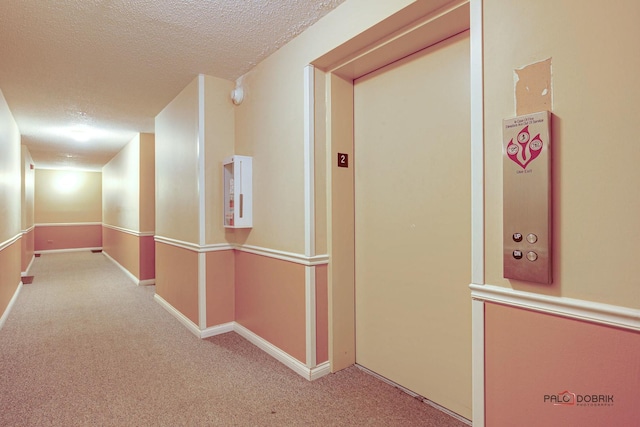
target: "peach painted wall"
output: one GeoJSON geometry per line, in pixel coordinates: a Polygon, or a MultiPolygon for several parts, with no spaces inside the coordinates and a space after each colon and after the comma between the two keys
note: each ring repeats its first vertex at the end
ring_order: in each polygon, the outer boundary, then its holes
{"type": "MultiPolygon", "coordinates": [[[[640,82],[630,76],[629,70],[640,70],[640,56],[635,55],[640,34],[637,18],[640,14],[640,3],[630,0],[615,2],[599,8],[577,7],[575,3],[546,0],[515,2],[504,0],[483,0],[484,33],[485,219],[485,283],[529,292],[591,301],[636,309],[640,308],[638,243],[640,236],[640,192],[631,190],[630,184],[640,182],[640,145],[629,142],[636,140],[637,101],[640,97],[640,82]],[[551,57],[552,127],[553,284],[543,286],[502,278],[502,119],[515,116],[514,70],[551,57]]],[[[629,399],[637,407],[640,370],[638,359],[640,338],[637,333],[486,304],[486,380],[487,426],[514,425],[635,425],[640,417],[638,410],[630,408],[629,399]],[[614,407],[573,407],[544,405],[543,394],[565,392],[615,394],[614,407]]]]}
{"type": "Polygon", "coordinates": [[[35,177],[34,218],[36,224],[102,222],[102,172],[59,170],[35,169],[35,177]]]}
{"type": "Polygon", "coordinates": [[[141,280],[149,280],[155,278],[155,242],[153,236],[140,236],[139,239],[140,257],[139,261],[140,271],[140,275],[137,277],[141,280]]]}
{"type": "MultiPolygon", "coordinates": [[[[235,152],[253,156],[254,191],[253,198],[254,227],[248,232],[234,233],[233,242],[300,254],[305,250],[304,188],[304,107],[304,68],[316,59],[404,8],[414,3],[410,0],[393,0],[373,2],[366,0],[347,0],[307,30],[260,63],[243,77],[243,85],[247,96],[241,105],[235,107],[235,152]]],[[[316,242],[317,254],[327,252],[328,233],[327,200],[331,195],[331,189],[326,186],[326,170],[335,162],[325,156],[326,147],[322,145],[326,122],[322,108],[318,108],[316,118],[316,137],[320,143],[316,148],[316,180],[316,211],[317,217],[316,242]]],[[[353,324],[353,288],[346,285],[329,290],[331,297],[330,305],[336,325],[343,324],[342,319],[353,324]]],[[[354,339],[353,328],[334,328],[331,333],[336,342],[333,367],[342,368],[352,364],[354,359],[353,345],[354,339]]],[[[287,299],[303,298],[304,278],[302,273],[296,286],[292,286],[287,299]]],[[[448,0],[428,0],[434,10],[448,0]]],[[[303,332],[305,317],[300,317],[299,324],[293,325],[303,332]]],[[[301,348],[296,357],[304,358],[304,354],[301,348]]],[[[349,255],[340,260],[349,264],[349,255]]],[[[256,310],[266,310],[256,303],[256,310]]],[[[303,313],[303,304],[298,307],[303,313]]],[[[323,76],[316,72],[319,79],[323,76]]],[[[237,310],[240,303],[236,300],[237,310]]]]}
{"type": "Polygon", "coordinates": [[[107,254],[133,275],[140,280],[149,280],[155,278],[155,244],[153,236],[139,236],[122,231],[107,227],[103,227],[102,231],[103,245],[102,243],[103,251],[107,254]]]}
{"type": "Polygon", "coordinates": [[[21,145],[21,153],[22,161],[21,174],[22,178],[21,182],[22,202],[22,229],[26,230],[34,225],[34,197],[35,175],[34,163],[29,150],[25,145],[21,145]]]}
{"type": "Polygon", "coordinates": [[[0,92],[0,225],[0,316],[3,315],[20,282],[22,245],[20,241],[12,241],[21,235],[21,172],[20,168],[21,160],[20,135],[19,130],[1,90],[0,92]]]}
{"type": "Polygon", "coordinates": [[[2,171],[2,179],[0,179],[0,244],[17,236],[21,230],[21,200],[20,196],[21,184],[21,155],[20,134],[16,123],[1,91],[0,92],[0,171],[2,171]]]}
{"type": "Polygon", "coordinates": [[[637,19],[640,14],[640,2],[625,0],[609,3],[604,7],[577,7],[575,3],[546,0],[515,2],[504,0],[484,0],[485,95],[486,283],[537,293],[562,296],[640,309],[639,281],[640,265],[637,261],[637,243],[640,239],[640,191],[630,191],[631,183],[640,183],[640,169],[636,166],[640,155],[640,144],[630,142],[638,139],[635,125],[638,114],[637,101],[640,97],[640,82],[628,73],[640,69],[640,55],[634,55],[640,35],[637,19]],[[502,278],[502,119],[514,116],[514,69],[548,58],[552,60],[553,114],[552,118],[553,192],[554,274],[552,286],[541,286],[502,278]]]}
{"type": "Polygon", "coordinates": [[[25,274],[28,273],[27,269],[28,269],[33,259],[35,252],[35,230],[36,229],[32,228],[22,235],[21,242],[22,253],[21,256],[21,272],[25,274]]]}
{"type": "Polygon", "coordinates": [[[492,427],[525,426],[529,427],[566,426],[594,427],[599,426],[634,426],[640,419],[640,407],[638,403],[640,384],[640,333],[489,303],[485,305],[486,417],[485,425],[492,427]],[[555,405],[553,399],[558,402],[563,401],[554,397],[566,391],[576,394],[575,405],[555,405]],[[599,399],[604,405],[584,405],[586,399],[591,400],[592,395],[613,396],[599,399]]]}
{"type": "Polygon", "coordinates": [[[302,265],[263,256],[237,251],[235,259],[235,310],[237,322],[301,362],[306,363],[305,316],[305,271],[302,265]]]}
{"type": "Polygon", "coordinates": [[[207,244],[223,243],[236,240],[235,232],[242,234],[243,230],[228,230],[223,227],[222,199],[223,201],[222,163],[225,158],[234,154],[248,155],[247,153],[235,152],[234,143],[235,133],[234,122],[235,107],[232,102],[229,95],[234,86],[233,82],[209,76],[203,76],[204,90],[204,118],[205,162],[205,200],[206,222],[205,240],[207,244]]]}
{"type": "Polygon", "coordinates": [[[35,169],[34,198],[34,219],[36,224],[34,239],[34,251],[56,250],[86,248],[98,248],[102,246],[101,222],[102,218],[102,172],[96,172],[61,170],[35,169]]]}
{"type": "Polygon", "coordinates": [[[141,133],[139,136],[140,161],[139,168],[140,171],[139,176],[139,208],[140,212],[139,231],[144,232],[155,232],[155,134],[141,133]]]}
{"type": "MultiPolygon", "coordinates": [[[[253,68],[245,77],[243,82],[247,95],[242,104],[236,108],[235,127],[236,152],[254,156],[254,228],[246,238],[247,244],[297,253],[304,253],[304,212],[302,208],[304,199],[303,177],[304,93],[304,66],[383,19],[413,2],[406,0],[389,0],[382,2],[372,2],[368,0],[347,0],[306,31],[253,68]]],[[[319,237],[318,242],[323,246],[324,236],[319,237]]],[[[434,5],[445,1],[432,1],[434,5]]]]}
{"type": "Polygon", "coordinates": [[[208,252],[206,255],[206,274],[207,278],[206,282],[207,310],[207,327],[218,325],[234,321],[235,319],[235,255],[233,250],[208,252]]]}
{"type": "Polygon", "coordinates": [[[116,261],[123,267],[136,277],[140,279],[140,237],[127,232],[121,231],[106,227],[102,227],[103,251],[116,261]]]}
{"type": "Polygon", "coordinates": [[[44,225],[38,225],[35,227],[34,250],[37,252],[51,250],[59,250],[89,248],[102,248],[102,226],[99,224],[78,225],[70,224],[68,225],[54,225],[50,226],[44,225]]]}
{"type": "Polygon", "coordinates": [[[102,248],[102,232],[100,223],[102,219],[102,176],[100,172],[36,169],[35,174],[34,197],[34,219],[36,224],[34,238],[34,251],[58,250],[87,248],[102,248]]]}
{"type": "MultiPolygon", "coordinates": [[[[234,109],[229,94],[235,83],[209,76],[199,75],[156,116],[156,235],[160,238],[169,238],[198,245],[227,243],[227,232],[222,226],[221,202],[222,198],[222,160],[234,153],[234,109]],[[204,172],[200,163],[204,162],[204,172]],[[201,171],[204,175],[201,183],[201,171]]],[[[202,267],[206,272],[206,309],[207,327],[232,321],[234,310],[233,275],[233,263],[228,264],[223,260],[231,254],[208,254],[204,266],[198,265],[198,254],[195,250],[192,254],[195,258],[194,271],[187,273],[196,277],[196,292],[198,272],[202,267]]],[[[156,274],[156,283],[162,283],[166,294],[178,295],[182,293],[180,282],[170,277],[160,277],[167,269],[159,269],[156,274]]],[[[229,238],[234,241],[234,233],[229,231],[229,238]]],[[[193,295],[197,307],[198,292],[193,295]]],[[[197,325],[198,313],[196,309],[194,321],[197,325]]]]}
{"type": "Polygon", "coordinates": [[[154,134],[141,133],[136,136],[104,166],[102,171],[103,201],[103,223],[138,232],[153,232],[155,225],[155,189],[154,182],[155,178],[154,167],[155,158],[154,149],[154,134]]]}
{"type": "Polygon", "coordinates": [[[327,280],[328,268],[326,265],[316,266],[316,362],[319,364],[329,360],[329,353],[328,304],[328,284],[327,280]]]}
{"type": "Polygon", "coordinates": [[[198,252],[192,251],[163,243],[155,242],[156,264],[156,293],[177,310],[198,326],[199,321],[198,310],[198,252]]]}
{"type": "Polygon", "coordinates": [[[198,137],[199,133],[198,120],[199,105],[198,100],[198,77],[188,85],[156,116],[155,123],[155,142],[156,200],[156,235],[193,243],[199,243],[198,148],[198,137]]]}
{"type": "Polygon", "coordinates": [[[154,134],[141,133],[137,135],[102,168],[103,193],[103,251],[140,280],[147,280],[155,277],[155,246],[152,241],[155,225],[155,172],[154,134]]]}
{"type": "Polygon", "coordinates": [[[22,213],[21,217],[22,239],[22,246],[21,269],[23,274],[27,274],[27,270],[34,256],[34,197],[35,171],[32,157],[27,147],[21,144],[21,157],[22,161],[21,172],[21,191],[22,213]]]}
{"type": "Polygon", "coordinates": [[[19,241],[15,241],[15,242],[0,250],[0,317],[4,314],[7,307],[13,296],[14,296],[20,282],[20,273],[21,245],[19,241]]]}
{"type": "Polygon", "coordinates": [[[119,227],[133,231],[140,231],[140,134],[138,134],[115,155],[102,169],[102,204],[103,208],[102,221],[106,224],[119,227]]]}

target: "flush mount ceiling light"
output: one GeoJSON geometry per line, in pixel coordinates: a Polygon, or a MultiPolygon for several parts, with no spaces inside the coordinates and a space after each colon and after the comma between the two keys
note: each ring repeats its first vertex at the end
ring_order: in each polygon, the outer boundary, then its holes
{"type": "Polygon", "coordinates": [[[71,126],[58,128],[55,131],[55,133],[62,137],[70,138],[78,142],[86,142],[92,139],[98,138],[104,136],[105,132],[101,130],[85,125],[75,125],[71,126]]]}
{"type": "Polygon", "coordinates": [[[79,142],[87,142],[90,138],[90,134],[88,130],[86,129],[80,128],[76,128],[74,129],[70,129],[69,131],[69,135],[75,140],[79,142]]]}

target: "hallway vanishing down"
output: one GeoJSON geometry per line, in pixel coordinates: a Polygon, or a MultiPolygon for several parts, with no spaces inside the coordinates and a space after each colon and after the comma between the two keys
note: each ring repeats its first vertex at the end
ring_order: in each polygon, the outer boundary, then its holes
{"type": "Polygon", "coordinates": [[[464,426],[460,422],[353,367],[310,383],[235,333],[229,333],[202,340],[193,335],[153,300],[154,286],[138,287],[132,284],[124,273],[103,255],[87,251],[43,255],[36,260],[31,271],[35,278],[32,284],[23,285],[16,303],[5,325],[0,331],[0,425],[43,426],[120,425],[276,426],[464,426]]]}

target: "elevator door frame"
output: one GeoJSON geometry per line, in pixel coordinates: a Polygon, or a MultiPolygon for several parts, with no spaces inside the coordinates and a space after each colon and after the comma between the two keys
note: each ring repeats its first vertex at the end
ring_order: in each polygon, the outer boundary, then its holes
{"type": "MultiPolygon", "coordinates": [[[[327,236],[327,247],[330,260],[328,268],[329,326],[329,356],[332,373],[355,364],[355,280],[354,179],[353,168],[338,168],[336,162],[338,153],[353,154],[353,80],[459,33],[470,29],[471,145],[471,215],[472,221],[471,252],[471,284],[484,284],[484,177],[482,27],[482,0],[462,0],[449,3],[436,10],[429,10],[425,2],[416,2],[312,62],[317,80],[322,79],[322,84],[312,82],[314,105],[308,106],[313,110],[319,106],[326,110],[323,136],[326,140],[327,236]]],[[[481,301],[473,301],[472,308],[473,329],[473,425],[484,426],[484,334],[483,305],[481,301]]]]}

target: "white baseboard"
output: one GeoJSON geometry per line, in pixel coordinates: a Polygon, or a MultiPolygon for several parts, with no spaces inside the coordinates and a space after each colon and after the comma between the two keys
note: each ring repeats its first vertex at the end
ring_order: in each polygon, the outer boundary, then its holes
{"type": "Polygon", "coordinates": [[[104,248],[100,247],[88,247],[86,248],[73,248],[67,249],[45,250],[41,250],[33,252],[36,254],[43,254],[64,253],[74,252],[95,251],[100,251],[104,248]]]}
{"type": "Polygon", "coordinates": [[[102,250],[102,254],[111,261],[125,273],[136,285],[141,286],[155,285],[155,279],[140,280],[128,270],[106,252],[102,250]]]}
{"type": "Polygon", "coordinates": [[[198,338],[206,338],[229,332],[235,332],[306,379],[310,381],[320,378],[330,373],[330,362],[325,362],[314,368],[309,368],[303,363],[293,357],[243,326],[235,322],[231,322],[215,326],[202,330],[193,322],[176,309],[159,295],[155,293],[154,297],[156,301],[198,338]]]}
{"type": "Polygon", "coordinates": [[[288,367],[309,381],[319,378],[330,373],[330,368],[328,361],[314,368],[309,368],[303,363],[296,359],[277,347],[238,323],[235,323],[234,331],[288,367]]]}
{"type": "Polygon", "coordinates": [[[31,259],[29,264],[24,272],[21,272],[21,277],[25,277],[29,275],[29,271],[32,266],[35,259],[35,254],[31,259]]]}
{"type": "Polygon", "coordinates": [[[220,325],[213,326],[200,331],[200,338],[207,338],[226,333],[234,331],[235,326],[235,322],[231,322],[220,325]]]}
{"type": "Polygon", "coordinates": [[[196,324],[175,308],[160,296],[156,293],[154,296],[155,300],[181,323],[191,332],[195,335],[200,338],[200,334],[201,332],[199,328],[196,324]]]}
{"type": "Polygon", "coordinates": [[[202,339],[207,338],[225,333],[234,331],[235,322],[231,322],[220,325],[213,326],[202,330],[192,321],[156,293],[153,298],[191,332],[197,337],[202,339]]]}
{"type": "Polygon", "coordinates": [[[316,367],[311,369],[310,376],[310,380],[312,381],[318,379],[327,375],[331,373],[331,368],[330,363],[331,362],[328,361],[321,363],[316,367]]]}
{"type": "Polygon", "coordinates": [[[3,327],[9,315],[12,308],[15,303],[23,285],[24,284],[20,281],[16,290],[0,319],[0,330],[3,327]]]}

